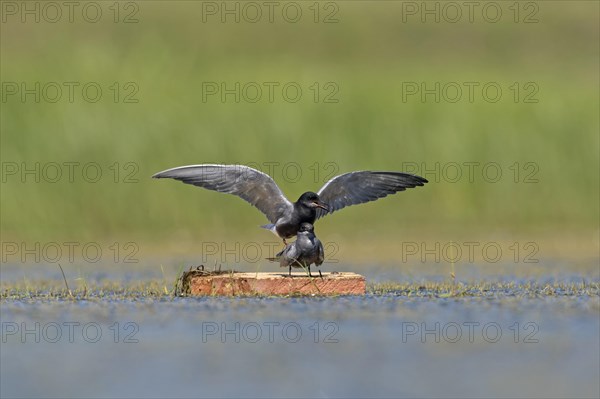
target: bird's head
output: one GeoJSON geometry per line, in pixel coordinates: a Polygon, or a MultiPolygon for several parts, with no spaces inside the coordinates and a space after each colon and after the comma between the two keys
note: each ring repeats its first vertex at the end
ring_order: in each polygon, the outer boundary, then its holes
{"type": "Polygon", "coordinates": [[[317,193],[311,192],[306,192],[301,195],[297,202],[298,203],[309,208],[319,208],[323,209],[327,212],[329,210],[328,205],[321,201],[317,193]]]}
{"type": "Polygon", "coordinates": [[[303,223],[300,225],[299,232],[300,233],[313,233],[314,231],[314,227],[312,224],[308,223],[303,223]]]}

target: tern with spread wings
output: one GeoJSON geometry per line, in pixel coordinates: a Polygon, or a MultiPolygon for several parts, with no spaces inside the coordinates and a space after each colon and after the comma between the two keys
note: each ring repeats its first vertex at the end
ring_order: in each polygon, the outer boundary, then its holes
{"type": "Polygon", "coordinates": [[[210,190],[237,195],[257,208],[266,216],[271,223],[261,227],[267,228],[280,237],[284,242],[297,234],[302,223],[314,224],[315,220],[349,206],[373,201],[404,190],[423,185],[429,181],[419,176],[400,172],[376,171],[358,171],[346,173],[330,179],[317,193],[308,191],[301,195],[295,203],[288,200],[272,178],[261,171],[242,165],[201,164],[173,168],[154,174],[152,178],[170,178],[210,190]]]}

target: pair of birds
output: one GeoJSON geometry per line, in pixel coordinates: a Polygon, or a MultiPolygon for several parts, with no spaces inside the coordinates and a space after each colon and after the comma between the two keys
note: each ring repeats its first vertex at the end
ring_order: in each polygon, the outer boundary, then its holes
{"type": "Polygon", "coordinates": [[[271,223],[260,227],[268,229],[282,239],[286,247],[272,259],[279,260],[281,266],[288,266],[290,275],[292,267],[306,267],[310,276],[310,265],[314,263],[318,266],[324,261],[323,246],[314,233],[314,223],[317,219],[348,206],[369,202],[411,188],[423,185],[429,181],[419,176],[400,172],[372,171],[358,171],[346,173],[332,178],[317,192],[304,192],[294,204],[288,200],[272,178],[261,171],[242,165],[201,164],[173,168],[154,174],[152,178],[170,178],[210,190],[237,195],[257,208],[266,216],[271,223]],[[286,240],[297,235],[297,240],[288,245],[286,240]]]}

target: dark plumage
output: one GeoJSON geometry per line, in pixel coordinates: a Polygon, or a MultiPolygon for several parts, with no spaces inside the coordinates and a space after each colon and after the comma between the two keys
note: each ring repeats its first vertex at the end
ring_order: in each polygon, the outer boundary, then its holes
{"type": "Polygon", "coordinates": [[[263,226],[285,240],[296,235],[302,223],[314,224],[315,220],[345,207],[375,200],[406,189],[424,185],[428,181],[419,176],[398,172],[356,171],[337,176],[328,181],[317,193],[306,192],[294,203],[288,200],[271,177],[262,172],[243,165],[227,165],[205,164],[179,167],[157,173],[152,178],[170,178],[211,190],[237,195],[259,209],[269,220],[270,224],[263,226]]]}
{"type": "MultiPolygon", "coordinates": [[[[311,276],[310,266],[314,264],[319,267],[323,262],[324,258],[324,250],[321,241],[315,236],[313,224],[308,223],[302,223],[298,232],[296,241],[288,245],[273,258],[270,258],[271,261],[279,261],[281,267],[289,267],[289,274],[290,276],[292,267],[300,267],[308,269],[308,275],[311,276]]],[[[320,269],[318,274],[321,274],[320,269]]]]}

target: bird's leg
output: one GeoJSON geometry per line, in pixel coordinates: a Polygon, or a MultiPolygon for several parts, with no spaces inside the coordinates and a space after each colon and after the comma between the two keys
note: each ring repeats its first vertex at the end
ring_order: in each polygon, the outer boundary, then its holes
{"type": "Polygon", "coordinates": [[[289,275],[291,278],[291,273],[292,267],[290,263],[289,268],[289,275]]]}
{"type": "Polygon", "coordinates": [[[324,280],[320,269],[319,270],[318,269],[321,280],[324,280]]]}
{"type": "Polygon", "coordinates": [[[310,263],[308,266],[308,273],[309,277],[312,277],[310,267],[310,263]]]}

